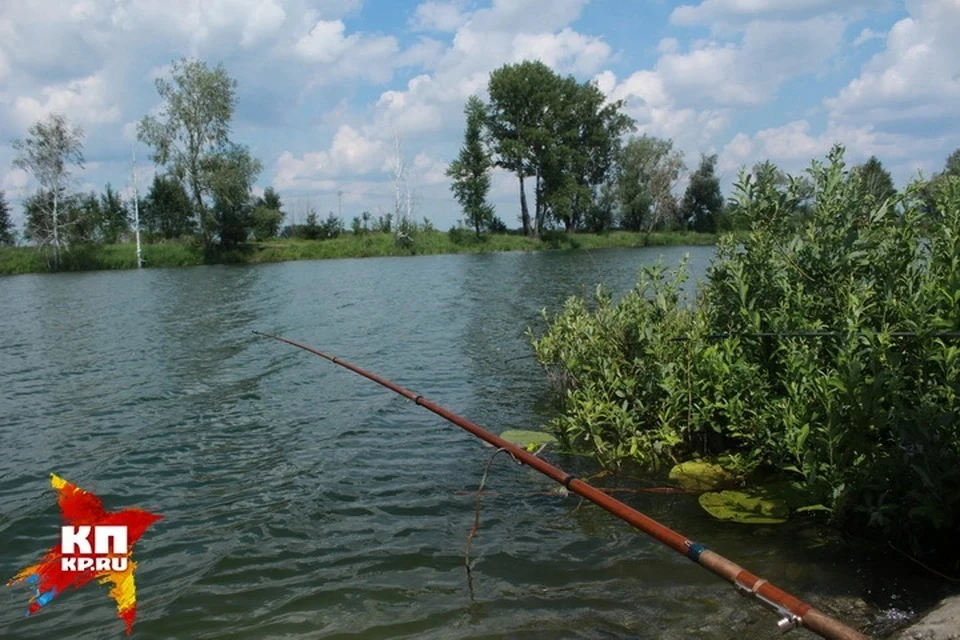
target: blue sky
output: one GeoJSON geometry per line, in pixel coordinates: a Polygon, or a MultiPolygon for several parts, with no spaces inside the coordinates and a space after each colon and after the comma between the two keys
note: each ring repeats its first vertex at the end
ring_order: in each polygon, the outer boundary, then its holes
{"type": "MultiPolygon", "coordinates": [[[[22,137],[31,123],[54,110],[85,129],[87,166],[74,177],[76,189],[101,189],[107,181],[129,193],[131,151],[137,146],[139,183],[148,183],[154,170],[134,136],[135,122],[159,104],[153,81],[179,56],[198,56],[213,64],[222,62],[239,83],[239,101],[232,137],[250,146],[265,166],[256,187],[274,186],[286,202],[289,217],[301,220],[311,206],[322,214],[336,209],[339,191],[346,219],[367,209],[376,215],[393,209],[393,191],[388,170],[397,133],[416,197],[417,217],[426,216],[445,229],[460,217],[443,172],[461,143],[463,102],[473,92],[485,97],[486,75],[501,64],[538,57],[559,72],[597,81],[612,99],[624,99],[641,132],[673,139],[693,169],[701,152],[718,153],[725,189],[740,167],[768,158],[796,173],[838,141],[846,145],[851,163],[877,154],[901,185],[919,171],[936,172],[960,141],[960,0],[533,0],[366,0],[33,0],[0,3],[0,186],[15,203],[35,187],[28,175],[12,168],[11,140],[22,137]]],[[[501,217],[514,226],[518,212],[515,179],[498,173],[491,196],[501,217]]]]}

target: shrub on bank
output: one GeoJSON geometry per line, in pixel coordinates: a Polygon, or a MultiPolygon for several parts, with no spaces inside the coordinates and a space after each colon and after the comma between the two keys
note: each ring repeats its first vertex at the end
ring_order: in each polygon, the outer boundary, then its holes
{"type": "Polygon", "coordinates": [[[944,179],[937,187],[933,220],[917,186],[884,203],[865,196],[857,174],[846,169],[840,147],[808,171],[816,186],[813,207],[800,206],[809,197],[794,184],[785,189],[755,185],[743,176],[737,187],[738,208],[751,229],[745,236],[721,238],[715,259],[692,305],[680,295],[685,265],[671,274],[661,268],[644,269],[637,286],[616,304],[600,289],[591,308],[585,300],[572,297],[533,343],[538,359],[562,385],[562,413],[552,422],[557,435],[572,447],[590,450],[607,465],[633,460],[653,467],[699,454],[723,455],[746,472],[775,471],[801,480],[811,506],[829,511],[837,524],[873,531],[913,545],[914,553],[960,529],[960,338],[937,335],[960,330],[960,178],[944,179]]]}

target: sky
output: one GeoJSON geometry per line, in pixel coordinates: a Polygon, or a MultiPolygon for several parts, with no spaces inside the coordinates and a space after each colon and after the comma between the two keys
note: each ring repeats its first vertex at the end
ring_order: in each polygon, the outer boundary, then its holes
{"type": "MultiPolygon", "coordinates": [[[[852,164],[876,154],[901,186],[917,174],[937,172],[960,139],[960,0],[487,0],[31,0],[0,2],[0,184],[22,220],[18,203],[36,187],[28,175],[12,167],[12,141],[25,135],[29,125],[51,112],[62,113],[85,131],[85,167],[74,175],[77,190],[101,190],[107,182],[129,195],[136,180],[142,190],[155,172],[146,147],[136,141],[136,121],[160,108],[154,80],[166,73],[172,61],[185,55],[223,66],[238,81],[238,101],[231,138],[248,146],[264,165],[255,192],[272,185],[285,201],[288,218],[301,223],[310,207],[322,214],[339,211],[347,221],[366,209],[375,216],[392,211],[394,194],[389,171],[396,133],[409,168],[417,218],[428,217],[440,228],[449,228],[461,217],[444,172],[462,144],[464,102],[473,93],[485,98],[489,72],[506,63],[538,58],[558,72],[594,81],[613,100],[623,100],[640,133],[673,139],[693,171],[702,153],[718,153],[723,188],[728,192],[739,168],[767,158],[795,174],[840,142],[852,164]]],[[[497,171],[490,196],[499,216],[511,227],[518,226],[519,205],[516,179],[497,171]]]]}

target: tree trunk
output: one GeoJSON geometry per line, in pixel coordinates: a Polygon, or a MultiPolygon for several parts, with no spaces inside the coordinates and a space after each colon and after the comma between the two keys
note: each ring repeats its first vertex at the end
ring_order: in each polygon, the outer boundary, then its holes
{"type": "Polygon", "coordinates": [[[524,236],[531,236],[530,218],[525,191],[524,178],[522,172],[518,173],[520,188],[521,218],[524,236]]]}
{"type": "Polygon", "coordinates": [[[533,228],[533,235],[539,237],[541,231],[544,225],[544,204],[542,194],[542,182],[540,172],[538,169],[536,173],[535,204],[535,214],[533,228]]]}
{"type": "Polygon", "coordinates": [[[58,192],[59,190],[58,185],[54,188],[53,199],[52,224],[53,239],[55,259],[55,265],[58,270],[60,267],[60,249],[59,232],[58,209],[58,192]]]}

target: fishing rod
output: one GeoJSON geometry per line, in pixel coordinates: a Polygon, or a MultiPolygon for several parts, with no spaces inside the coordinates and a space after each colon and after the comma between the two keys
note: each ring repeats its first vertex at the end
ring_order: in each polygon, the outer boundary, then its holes
{"type": "Polygon", "coordinates": [[[523,463],[621,519],[732,584],[741,595],[754,598],[780,616],[778,626],[782,633],[801,626],[828,640],[867,640],[866,636],[716,553],[700,543],[691,540],[572,475],[437,404],[380,376],[365,370],[338,357],[332,356],[307,345],[279,336],[258,331],[253,331],[258,335],[282,342],[321,357],[379,384],[419,405],[499,449],[505,450],[519,462],[523,463]]]}

